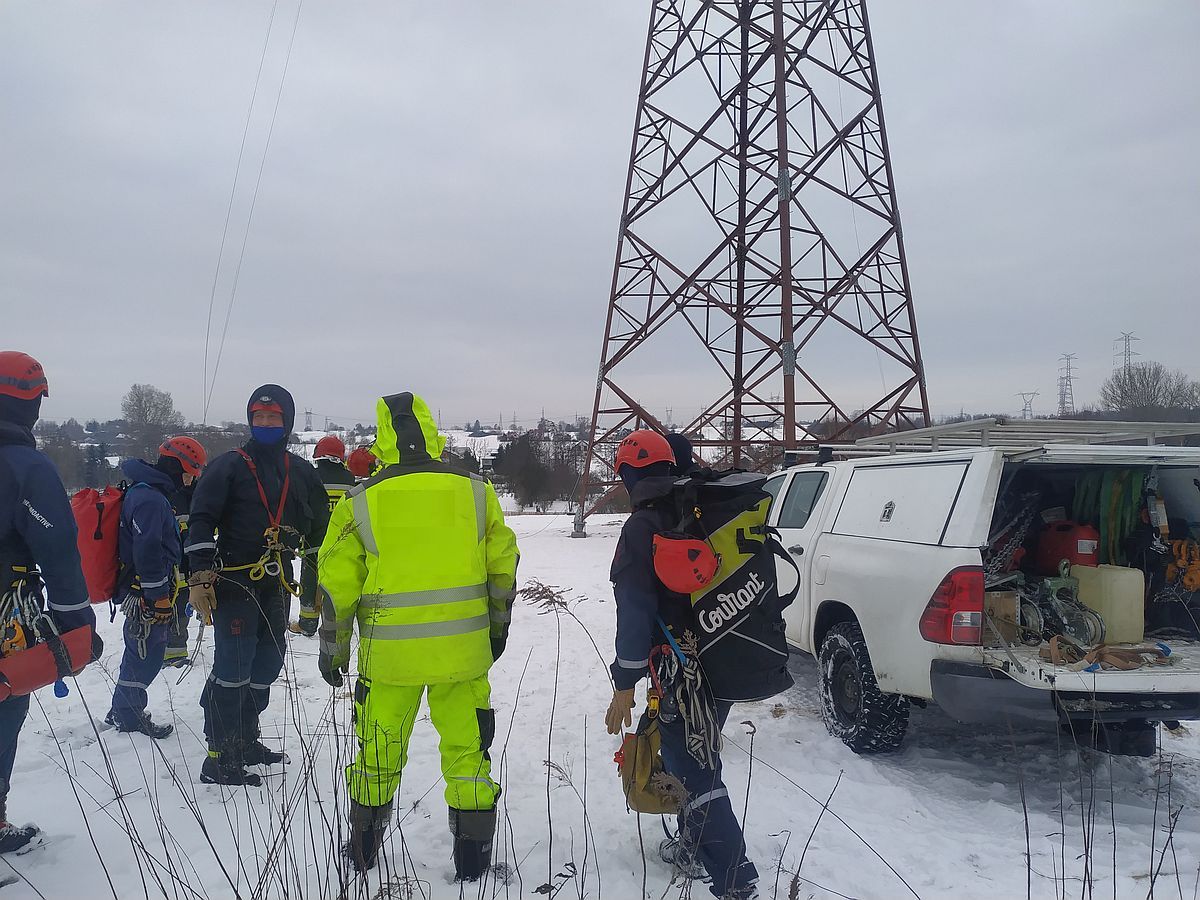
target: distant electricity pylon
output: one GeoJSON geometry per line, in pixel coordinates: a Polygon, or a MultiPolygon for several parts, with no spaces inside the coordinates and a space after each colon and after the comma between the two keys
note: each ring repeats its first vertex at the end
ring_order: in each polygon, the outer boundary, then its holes
{"type": "Polygon", "coordinates": [[[312,432],[312,418],[313,414],[311,409],[305,409],[305,432],[312,432]]]}
{"type": "Polygon", "coordinates": [[[1113,341],[1115,345],[1121,345],[1121,349],[1114,348],[1114,359],[1121,359],[1121,370],[1128,371],[1131,367],[1133,357],[1141,355],[1132,349],[1132,342],[1141,340],[1133,332],[1122,332],[1121,336],[1113,341]]]}
{"type": "Polygon", "coordinates": [[[649,29],[588,444],[577,526],[620,485],[612,466],[616,445],[632,429],[667,430],[650,405],[700,407],[700,413],[676,423],[714,467],[764,468],[815,442],[803,422],[820,422],[823,441],[930,424],[929,407],[865,0],[651,0],[649,29]],[[673,403],[653,364],[667,358],[688,392],[673,403]],[[855,378],[879,366],[879,384],[855,378]]]}
{"type": "Polygon", "coordinates": [[[1074,374],[1073,361],[1077,358],[1077,354],[1065,353],[1060,356],[1060,364],[1058,386],[1059,391],[1058,410],[1058,417],[1063,418],[1072,416],[1076,413],[1073,397],[1073,380],[1074,374]]]}
{"type": "Polygon", "coordinates": [[[1039,392],[1020,392],[1016,395],[1021,397],[1023,401],[1022,419],[1033,419],[1033,400],[1040,395],[1039,392]]]}

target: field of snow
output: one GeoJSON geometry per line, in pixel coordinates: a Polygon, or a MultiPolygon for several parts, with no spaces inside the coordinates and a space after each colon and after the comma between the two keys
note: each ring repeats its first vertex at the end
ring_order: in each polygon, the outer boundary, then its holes
{"type": "MultiPolygon", "coordinates": [[[[105,714],[120,653],[120,623],[101,625],[108,647],[102,666],[89,667],[64,700],[41,691],[22,735],[8,808],[14,822],[38,821],[49,841],[28,855],[0,857],[0,880],[17,872],[23,880],[2,890],[4,899],[27,898],[424,897],[646,897],[709,896],[703,885],[669,885],[670,872],[657,858],[661,822],[625,812],[612,758],[618,741],[603,732],[614,613],[606,572],[622,519],[595,516],[587,540],[571,540],[569,516],[513,518],[522,545],[521,576],[573,591],[564,607],[519,601],[507,654],[492,671],[497,725],[493,772],[504,787],[495,857],[502,872],[480,885],[455,886],[434,734],[426,716],[417,723],[397,810],[401,825],[391,833],[380,868],[366,881],[350,879],[334,848],[345,828],[345,790],[341,770],[351,757],[348,691],[332,692],[316,674],[316,641],[290,635],[288,667],[264,719],[264,737],[292,756],[261,788],[230,789],[198,784],[204,750],[198,701],[204,666],[184,677],[169,669],[152,688],[150,710],[177,730],[163,743],[96,729],[105,714]]],[[[736,707],[727,727],[726,775],[736,810],[746,809],[746,833],[764,897],[1024,897],[1056,897],[1194,897],[1200,854],[1200,740],[1162,733],[1162,755],[1153,761],[1083,755],[1050,732],[986,733],[952,722],[934,710],[914,710],[908,741],[899,754],[859,758],[827,734],[821,722],[812,661],[795,659],[796,688],[770,701],[736,707]]],[[[207,636],[200,660],[212,654],[207,636]]]]}

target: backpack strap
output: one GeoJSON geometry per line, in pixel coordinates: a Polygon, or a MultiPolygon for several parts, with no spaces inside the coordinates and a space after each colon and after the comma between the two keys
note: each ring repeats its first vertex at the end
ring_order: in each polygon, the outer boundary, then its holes
{"type": "Polygon", "coordinates": [[[781,608],[789,606],[797,597],[800,589],[802,576],[799,567],[788,551],[783,547],[781,533],[773,526],[765,525],[763,529],[764,537],[773,555],[785,560],[792,566],[797,576],[796,586],[785,595],[780,595],[781,608]]]}

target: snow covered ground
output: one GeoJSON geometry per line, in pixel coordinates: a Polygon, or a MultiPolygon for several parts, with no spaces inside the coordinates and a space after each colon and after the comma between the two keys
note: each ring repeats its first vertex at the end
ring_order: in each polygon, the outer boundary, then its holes
{"type": "MultiPolygon", "coordinates": [[[[811,661],[795,659],[796,688],[770,701],[736,707],[727,728],[726,777],[739,812],[745,806],[748,844],[760,871],[763,897],[1007,897],[1034,896],[1146,897],[1156,895],[1194,897],[1200,853],[1200,727],[1179,738],[1163,732],[1161,758],[1146,760],[1085,756],[1047,732],[985,733],[952,722],[934,710],[915,710],[905,749],[889,757],[856,757],[823,729],[811,661]],[[1024,863],[1028,831],[1032,873],[1024,863]]],[[[0,881],[15,870],[26,880],[3,889],[2,897],[94,898],[338,897],[345,868],[334,851],[347,807],[341,769],[351,758],[348,691],[332,692],[317,676],[315,641],[291,635],[286,681],[278,685],[264,723],[267,742],[286,747],[293,761],[258,790],[199,785],[197,775],[204,751],[197,699],[206,671],[167,671],[151,691],[151,711],[177,729],[164,743],[94,729],[105,714],[120,652],[119,622],[101,626],[108,646],[102,665],[89,668],[64,700],[39,693],[22,736],[9,806],[13,821],[36,820],[48,834],[48,844],[26,855],[0,857],[0,881]]],[[[606,572],[622,519],[595,516],[587,540],[570,540],[570,517],[521,516],[511,520],[522,542],[521,576],[574,591],[565,612],[520,602],[507,653],[492,672],[498,732],[492,755],[504,791],[495,857],[508,876],[460,889],[454,884],[434,734],[427,718],[418,721],[399,802],[400,829],[393,830],[379,873],[348,886],[347,897],[521,897],[537,892],[564,897],[659,898],[689,895],[657,860],[660,820],[626,813],[611,758],[618,742],[603,732],[613,608],[606,572]]],[[[692,885],[691,896],[708,896],[705,887],[692,885]]]]}

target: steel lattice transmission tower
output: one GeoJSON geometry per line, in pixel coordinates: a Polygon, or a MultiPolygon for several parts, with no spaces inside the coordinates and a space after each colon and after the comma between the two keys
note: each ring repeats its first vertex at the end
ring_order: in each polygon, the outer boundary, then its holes
{"type": "Polygon", "coordinates": [[[655,410],[671,406],[714,464],[757,467],[815,441],[798,421],[822,421],[821,440],[929,424],[928,405],[865,0],[653,0],[633,141],[593,414],[589,458],[597,471],[585,472],[581,508],[590,512],[588,480],[612,486],[612,452],[624,432],[641,426],[663,429],[655,410]]]}
{"type": "Polygon", "coordinates": [[[1058,417],[1064,418],[1076,415],[1073,397],[1074,362],[1077,358],[1077,354],[1071,353],[1064,353],[1059,357],[1060,364],[1058,386],[1058,417]]]}

